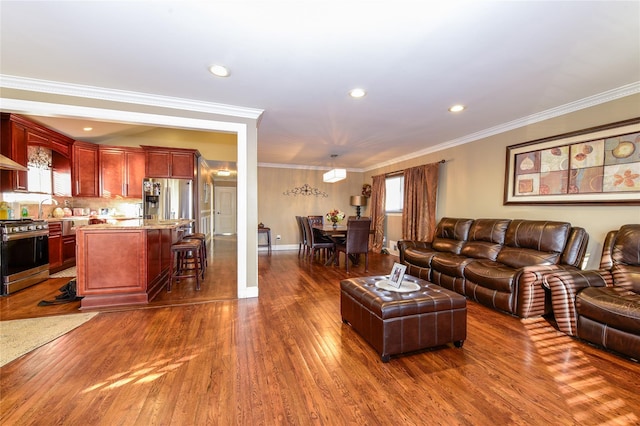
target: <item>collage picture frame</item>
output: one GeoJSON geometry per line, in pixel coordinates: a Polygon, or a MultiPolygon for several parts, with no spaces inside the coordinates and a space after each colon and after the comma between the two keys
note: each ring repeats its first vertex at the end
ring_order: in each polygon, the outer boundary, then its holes
{"type": "Polygon", "coordinates": [[[515,145],[507,146],[506,157],[504,204],[598,204],[602,203],[640,205],[640,117],[639,118],[515,145]]]}

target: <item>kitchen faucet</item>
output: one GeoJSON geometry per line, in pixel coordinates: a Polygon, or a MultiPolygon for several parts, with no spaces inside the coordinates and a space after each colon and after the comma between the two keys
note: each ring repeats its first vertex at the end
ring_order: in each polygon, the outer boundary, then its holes
{"type": "Polygon", "coordinates": [[[47,201],[51,201],[53,205],[58,205],[58,203],[55,199],[49,198],[51,199],[45,199],[40,202],[39,206],[38,215],[38,219],[42,219],[43,209],[42,207],[44,202],[47,201]]]}

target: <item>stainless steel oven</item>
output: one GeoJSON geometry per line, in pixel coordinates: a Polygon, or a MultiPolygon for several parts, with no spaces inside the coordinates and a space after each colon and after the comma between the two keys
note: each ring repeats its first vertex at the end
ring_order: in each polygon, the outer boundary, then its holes
{"type": "Polygon", "coordinates": [[[40,221],[28,219],[0,221],[0,274],[2,295],[6,295],[48,279],[49,275],[48,226],[47,221],[40,221]]]}

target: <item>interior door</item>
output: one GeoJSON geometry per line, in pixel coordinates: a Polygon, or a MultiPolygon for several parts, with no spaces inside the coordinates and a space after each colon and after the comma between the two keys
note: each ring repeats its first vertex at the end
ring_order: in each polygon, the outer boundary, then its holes
{"type": "Polygon", "coordinates": [[[232,187],[215,187],[214,195],[215,209],[215,216],[214,233],[219,235],[222,234],[236,234],[236,188],[232,187]]]}

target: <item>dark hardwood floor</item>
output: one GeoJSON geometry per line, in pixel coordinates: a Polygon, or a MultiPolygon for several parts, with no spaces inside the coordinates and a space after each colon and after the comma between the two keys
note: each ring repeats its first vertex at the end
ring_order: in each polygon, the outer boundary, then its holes
{"type": "MultiPolygon", "coordinates": [[[[148,305],[144,307],[139,306],[103,309],[96,309],[100,311],[115,311],[199,303],[217,300],[235,300],[237,296],[236,275],[237,270],[235,257],[236,243],[235,236],[216,236],[209,250],[208,269],[200,292],[195,290],[192,279],[182,283],[174,283],[171,294],[163,291],[148,305]]],[[[20,319],[59,315],[74,313],[79,313],[80,302],[73,302],[59,305],[37,306],[41,300],[55,300],[56,296],[60,294],[60,288],[72,278],[52,278],[47,281],[5,297],[0,297],[0,320],[20,319]]]]}
{"type": "MultiPolygon", "coordinates": [[[[0,368],[0,424],[15,425],[83,424],[198,425],[204,424],[325,425],[503,425],[631,425],[640,423],[640,364],[570,338],[556,331],[546,318],[520,319],[468,302],[468,337],[462,349],[447,346],[393,359],[387,364],[340,318],[339,281],[347,276],[344,270],[298,259],[297,252],[274,251],[271,256],[259,252],[260,298],[235,301],[235,251],[218,240],[201,294],[189,290],[193,282],[183,282],[169,295],[164,294],[148,308],[104,312],[69,333],[0,368]]],[[[351,276],[382,274],[391,270],[392,256],[371,254],[368,274],[359,266],[352,268],[351,276]]],[[[10,311],[35,312],[42,308],[24,305],[28,296],[15,294],[1,300],[2,319],[11,318],[10,311]]],[[[61,282],[46,283],[56,291],[61,282]]],[[[30,296],[35,303],[46,295],[30,296]]]]}

